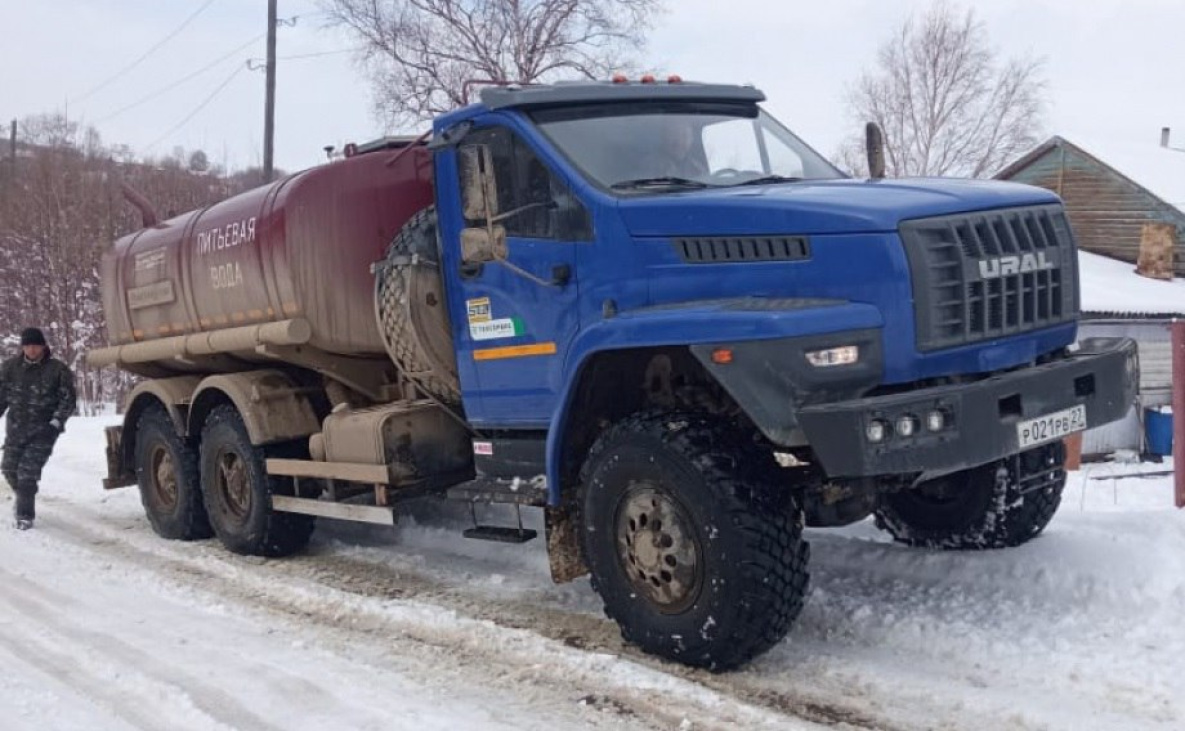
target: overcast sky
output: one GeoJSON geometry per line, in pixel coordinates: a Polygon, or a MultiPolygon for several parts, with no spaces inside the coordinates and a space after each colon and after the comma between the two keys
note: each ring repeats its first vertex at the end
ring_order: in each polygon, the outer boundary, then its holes
{"type": "MultiPolygon", "coordinates": [[[[246,60],[264,57],[265,0],[217,0],[135,68],[96,90],[161,40],[206,3],[202,0],[0,0],[0,120],[65,109],[73,120],[95,125],[107,143],[125,143],[140,153],[167,154],[176,147],[205,150],[213,162],[239,168],[261,162],[264,74],[246,68],[246,60]],[[183,83],[178,82],[246,43],[250,45],[183,83]],[[126,107],[163,89],[154,99],[119,114],[126,107]]],[[[830,155],[855,124],[844,114],[843,89],[875,60],[876,47],[909,13],[924,10],[928,0],[668,0],[668,12],[659,19],[644,61],[649,68],[695,80],[754,83],[770,97],[766,107],[819,150],[830,155]]],[[[972,3],[988,27],[992,43],[1004,54],[1031,54],[1044,59],[1049,88],[1044,133],[1157,144],[1161,126],[1176,127],[1174,143],[1185,147],[1185,61],[1185,3],[1181,0],[984,0],[972,3]]],[[[324,28],[315,0],[280,0],[280,17],[300,16],[295,26],[279,30],[276,165],[292,171],[324,160],[323,146],[372,139],[384,132],[372,113],[368,83],[351,59],[352,39],[324,28]]]]}

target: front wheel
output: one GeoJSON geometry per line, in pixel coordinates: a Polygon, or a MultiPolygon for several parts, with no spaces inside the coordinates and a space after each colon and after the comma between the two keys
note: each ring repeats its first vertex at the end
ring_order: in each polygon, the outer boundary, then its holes
{"type": "Polygon", "coordinates": [[[737,667],[775,645],[786,635],[802,607],[808,583],[809,546],[802,539],[802,511],[786,485],[775,485],[777,469],[770,453],[757,447],[751,438],[723,420],[691,414],[645,415],[630,417],[608,430],[595,444],[586,461],[581,478],[582,545],[594,588],[604,601],[606,615],[618,622],[624,639],[647,652],[686,664],[720,671],[737,667]]]}
{"type": "Polygon", "coordinates": [[[265,469],[265,456],[263,450],[252,445],[242,418],[232,406],[224,405],[212,410],[202,430],[201,465],[202,491],[210,522],[216,534],[225,547],[236,553],[276,557],[289,555],[302,549],[307,545],[314,527],[314,520],[311,516],[273,511],[271,504],[271,494],[291,494],[291,482],[268,476],[265,469]]]}
{"type": "Polygon", "coordinates": [[[1048,524],[1059,506],[1066,479],[1064,468],[1065,449],[1061,443],[1055,443],[1006,459],[925,482],[915,488],[884,495],[876,513],[877,525],[891,534],[896,541],[912,546],[961,550],[991,549],[1020,546],[1040,534],[1048,524]]]}

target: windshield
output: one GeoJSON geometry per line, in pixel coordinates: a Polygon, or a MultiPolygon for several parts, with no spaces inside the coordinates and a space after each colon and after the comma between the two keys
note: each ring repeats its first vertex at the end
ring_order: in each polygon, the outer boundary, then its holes
{"type": "Polygon", "coordinates": [[[621,192],[732,186],[844,177],[842,173],[757,106],[747,104],[661,103],[566,107],[535,112],[532,117],[544,134],[580,169],[602,187],[621,192]]]}

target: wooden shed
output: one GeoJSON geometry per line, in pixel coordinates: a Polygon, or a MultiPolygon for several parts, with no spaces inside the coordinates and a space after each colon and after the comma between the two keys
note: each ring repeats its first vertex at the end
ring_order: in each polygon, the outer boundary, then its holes
{"type": "Polygon", "coordinates": [[[1185,151],[1171,146],[1168,128],[1162,130],[1159,145],[1153,138],[1146,144],[1127,144],[1111,140],[1093,141],[1054,136],[999,173],[996,178],[1040,186],[1058,193],[1064,201],[1080,249],[1134,264],[1138,261],[1146,223],[1163,223],[1175,228],[1175,275],[1185,277],[1185,151]]]}

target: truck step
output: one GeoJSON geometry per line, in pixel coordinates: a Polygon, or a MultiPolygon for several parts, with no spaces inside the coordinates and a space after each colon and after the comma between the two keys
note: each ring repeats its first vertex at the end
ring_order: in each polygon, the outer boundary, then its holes
{"type": "Polygon", "coordinates": [[[448,489],[446,495],[447,499],[473,503],[494,503],[533,506],[543,506],[547,504],[547,489],[541,480],[525,480],[514,478],[477,477],[477,479],[461,483],[448,489]]]}
{"type": "Polygon", "coordinates": [[[518,544],[524,543],[537,537],[537,530],[514,527],[478,525],[463,531],[463,537],[473,539],[518,544]]]}

